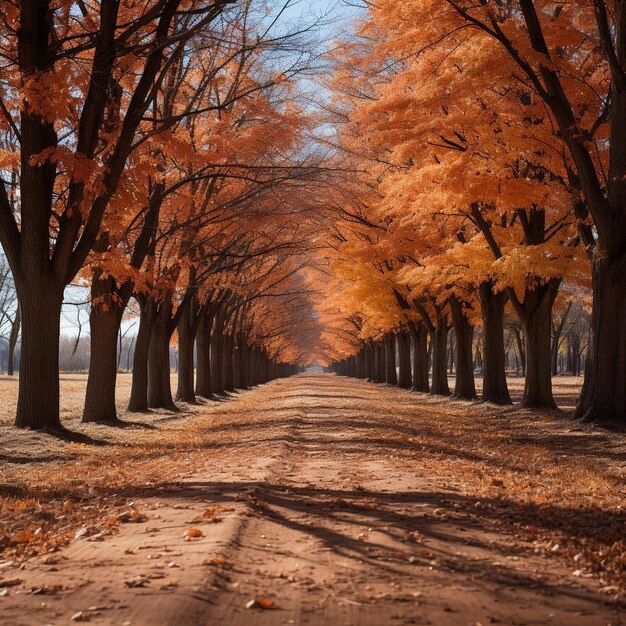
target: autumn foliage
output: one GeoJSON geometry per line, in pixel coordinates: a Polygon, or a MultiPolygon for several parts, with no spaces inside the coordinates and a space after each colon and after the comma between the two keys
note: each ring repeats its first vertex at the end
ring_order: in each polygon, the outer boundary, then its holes
{"type": "Polygon", "coordinates": [[[602,0],[561,4],[539,0],[469,3],[458,0],[379,2],[362,11],[348,34],[337,37],[326,54],[315,38],[315,25],[283,23],[271,6],[252,1],[48,2],[2,4],[2,9],[0,241],[15,280],[22,327],[18,426],[60,430],[58,368],[59,319],[66,287],[77,284],[89,290],[91,359],[84,421],[116,422],[117,339],[130,309],[139,317],[129,410],[177,409],[170,384],[170,347],[175,344],[179,358],[177,400],[190,402],[319,364],[376,381],[470,400],[477,396],[474,370],[483,372],[482,399],[501,404],[511,403],[506,376],[507,346],[514,335],[525,378],[524,407],[555,408],[551,386],[570,310],[591,316],[585,355],[580,334],[568,331],[567,347],[577,372],[584,355],[585,381],[577,415],[595,421],[622,420],[626,414],[626,318],[622,315],[625,152],[621,134],[626,85],[622,63],[622,15],[602,0]],[[447,378],[452,359],[456,376],[453,391],[447,378]]]}
{"type": "Polygon", "coordinates": [[[454,329],[457,397],[474,398],[475,328],[482,328],[483,399],[501,403],[511,402],[505,376],[503,327],[507,318],[516,317],[523,336],[526,381],[524,406],[555,408],[551,387],[556,340],[554,322],[571,301],[584,302],[593,294],[591,341],[578,415],[594,421],[623,420],[626,378],[615,338],[624,336],[621,305],[623,243],[617,241],[624,230],[622,143],[617,138],[622,112],[616,107],[623,83],[620,18],[603,1],[562,4],[548,2],[472,3],[445,1],[374,4],[358,23],[356,34],[342,40],[343,55],[329,84],[334,93],[333,118],[339,130],[338,159],[353,172],[349,188],[336,198],[337,223],[329,262],[333,278],[324,298],[323,313],[333,320],[325,335],[329,359],[339,371],[396,383],[396,349],[401,378],[420,390],[428,390],[428,361],[432,361],[432,392],[447,394],[447,334],[454,329]]]}

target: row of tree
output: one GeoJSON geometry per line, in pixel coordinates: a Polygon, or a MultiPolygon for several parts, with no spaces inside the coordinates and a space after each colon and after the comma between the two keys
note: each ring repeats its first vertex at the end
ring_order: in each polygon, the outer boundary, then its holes
{"type": "Polygon", "coordinates": [[[291,373],[315,333],[307,330],[308,291],[301,282],[302,251],[312,244],[310,209],[322,169],[317,155],[303,146],[309,122],[299,103],[295,82],[317,64],[311,35],[317,25],[292,26],[279,18],[288,1],[274,15],[268,5],[250,0],[151,0],[138,4],[131,0],[25,0],[20,3],[0,1],[0,241],[11,270],[20,307],[21,341],[17,426],[41,429],[61,429],[59,414],[59,331],[64,295],[71,284],[86,287],[90,293],[90,364],[83,420],[113,423],[117,420],[115,396],[119,336],[131,299],[138,304],[139,318],[133,352],[133,379],[129,410],[140,411],[150,407],[175,408],[170,387],[169,344],[177,341],[179,358],[177,398],[187,402],[291,373]],[[197,380],[194,376],[194,352],[197,356],[197,380]]]}
{"type": "MultiPolygon", "coordinates": [[[[626,420],[626,319],[623,303],[626,292],[626,123],[626,15],[621,2],[575,0],[566,4],[540,0],[485,1],[441,0],[398,2],[383,0],[370,5],[354,36],[343,42],[347,62],[339,62],[332,81],[338,153],[345,168],[353,172],[351,190],[335,196],[336,223],[327,260],[331,277],[319,314],[326,322],[323,338],[325,355],[338,369],[378,379],[392,379],[393,336],[398,343],[402,385],[408,385],[408,337],[413,337],[414,388],[428,388],[426,345],[432,346],[432,392],[448,394],[446,370],[448,334],[454,327],[456,362],[456,396],[473,398],[474,327],[482,324],[483,399],[495,402],[510,403],[505,374],[505,314],[514,313],[523,332],[526,380],[523,405],[554,408],[551,380],[555,359],[553,332],[572,301],[590,308],[591,330],[584,384],[576,415],[595,421],[626,420]]],[[[571,351],[580,359],[580,342],[572,338],[571,351]]]]}
{"type": "MultiPolygon", "coordinates": [[[[288,371],[277,363],[380,361],[381,345],[414,342],[413,359],[424,367],[424,345],[432,351],[432,391],[447,394],[448,335],[454,327],[457,396],[474,397],[475,325],[482,325],[480,359],[484,374],[483,398],[507,403],[504,320],[514,314],[520,327],[519,355],[524,354],[524,406],[551,407],[555,330],[572,300],[590,309],[591,331],[578,416],[595,421],[626,420],[626,268],[626,108],[626,16],[619,2],[574,0],[565,5],[544,0],[418,0],[370,4],[354,35],[333,47],[334,72],[323,89],[300,98],[311,73],[320,69],[309,27],[282,28],[282,10],[251,0],[150,0],[140,6],[130,0],[0,2],[0,240],[17,289],[22,333],[17,426],[59,429],[59,321],[67,285],[78,284],[90,288],[90,368],[84,419],[114,422],[118,339],[131,298],[139,306],[131,407],[174,406],[169,385],[169,345],[179,343],[179,397],[210,393],[204,369],[213,369],[218,391],[223,379],[252,373],[237,360],[243,355],[268,372],[288,371]],[[298,103],[332,93],[325,120],[298,103]]],[[[582,349],[572,337],[571,351],[579,357],[582,349]]]]}

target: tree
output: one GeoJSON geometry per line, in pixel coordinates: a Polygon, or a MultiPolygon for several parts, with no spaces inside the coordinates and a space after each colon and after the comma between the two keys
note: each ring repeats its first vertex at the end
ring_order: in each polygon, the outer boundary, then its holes
{"type": "MultiPolygon", "coordinates": [[[[135,137],[169,69],[184,53],[187,40],[206,28],[224,11],[230,0],[187,4],[174,0],[149,2],[139,7],[131,2],[104,0],[99,3],[82,3],[77,9],[67,2],[55,4],[45,0],[27,0],[18,6],[3,2],[3,59],[2,132],[11,135],[17,151],[19,195],[8,193],[5,181],[0,184],[0,240],[14,275],[21,307],[22,335],[20,387],[16,420],[16,426],[43,429],[60,429],[58,364],[59,348],[59,321],[64,289],[79,272],[99,234],[101,222],[122,177],[128,157],[136,146],[135,137]]],[[[155,119],[149,123],[160,125],[162,120],[155,119]]]]}
{"type": "Polygon", "coordinates": [[[626,421],[626,317],[620,304],[626,290],[625,266],[626,232],[626,146],[623,117],[625,113],[626,91],[624,60],[626,45],[626,16],[618,4],[613,11],[606,1],[575,2],[553,8],[546,2],[527,0],[502,5],[488,0],[478,5],[454,0],[444,3],[424,3],[413,12],[440,24],[449,32],[469,26],[475,46],[488,39],[497,43],[516,66],[518,79],[541,98],[567,148],[572,192],[578,195],[575,210],[584,243],[593,249],[592,268],[594,303],[592,317],[592,349],[576,414],[583,419],[598,421],[626,421]],[[587,216],[593,220],[594,230],[588,229],[587,216]]]}
{"type": "MultiPolygon", "coordinates": [[[[174,263],[182,263],[188,268],[179,275],[180,281],[194,276],[188,290],[200,290],[219,252],[212,237],[222,232],[227,222],[233,230],[243,211],[250,208],[255,197],[302,171],[298,166],[306,160],[288,154],[306,125],[296,105],[282,106],[292,78],[309,67],[310,57],[301,32],[276,33],[259,18],[252,2],[242,2],[219,27],[219,35],[199,31],[187,45],[198,51],[171,66],[152,107],[162,122],[156,129],[151,124],[142,130],[142,145],[130,156],[129,174],[112,202],[121,208],[104,221],[95,252],[90,258],[92,270],[92,343],[102,358],[91,363],[83,420],[116,423],[114,350],[112,338],[118,331],[123,312],[134,290],[140,302],[144,301],[145,264],[160,245],[159,259],[168,245],[174,263]],[[286,63],[281,57],[292,48],[300,53],[299,61],[286,63]],[[168,240],[179,237],[185,243],[175,251],[168,240]],[[210,256],[208,264],[203,263],[202,254],[210,256]],[[130,210],[140,198],[139,210],[130,210]]],[[[205,314],[195,295],[184,300],[186,306],[175,315],[182,318],[182,332],[195,332],[196,314],[205,314]]],[[[193,384],[189,379],[189,346],[186,340],[182,346],[184,397],[191,401],[193,384]]],[[[148,368],[149,355],[142,344],[146,323],[135,346],[138,368],[148,368]]],[[[141,400],[130,403],[140,411],[148,407],[143,398],[148,376],[139,384],[141,400]]],[[[202,395],[209,393],[201,380],[202,395]]],[[[257,219],[249,210],[247,219],[257,219]]]]}

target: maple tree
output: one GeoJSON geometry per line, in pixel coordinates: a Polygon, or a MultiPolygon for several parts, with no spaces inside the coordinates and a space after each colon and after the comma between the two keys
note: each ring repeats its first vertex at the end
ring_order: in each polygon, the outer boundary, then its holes
{"type": "MultiPolygon", "coordinates": [[[[335,80],[341,92],[337,116],[346,138],[341,148],[355,157],[375,194],[364,202],[370,248],[368,257],[394,275],[401,309],[416,309],[428,329],[433,350],[433,388],[447,394],[446,334],[455,325],[456,358],[464,363],[457,371],[457,393],[467,398],[473,395],[472,327],[480,309],[483,325],[485,369],[484,399],[510,403],[504,368],[503,323],[507,302],[521,320],[525,338],[526,382],[524,405],[554,407],[551,391],[551,329],[552,305],[563,279],[584,282],[594,237],[566,141],[539,94],[519,77],[515,58],[496,64],[490,63],[500,44],[465,23],[448,3],[410,3],[403,5],[383,2],[371,7],[360,29],[361,38],[348,42],[349,63],[340,67],[335,80]]],[[[595,48],[576,71],[586,86],[596,84],[604,75],[590,60],[598,58],[595,48]]],[[[580,111],[590,118],[594,104],[592,88],[580,94],[580,111]]],[[[557,13],[559,35],[564,38],[571,17],[557,13]]],[[[597,140],[596,151],[600,168],[607,149],[597,140]]],[[[601,138],[604,119],[592,129],[601,138]]],[[[511,6],[511,21],[517,15],[511,6]]]]}
{"type": "MultiPolygon", "coordinates": [[[[8,192],[5,180],[0,185],[0,239],[14,276],[21,306],[22,330],[20,389],[16,425],[37,428],[60,428],[58,401],[59,390],[58,375],[59,320],[64,289],[79,272],[97,238],[104,215],[122,177],[129,156],[136,144],[136,135],[172,65],[184,55],[186,43],[215,20],[231,2],[220,0],[210,3],[184,3],[178,0],[148,2],[140,6],[133,2],[42,2],[34,0],[18,4],[2,2],[2,102],[1,131],[10,136],[13,149],[3,152],[3,161],[19,172],[16,181],[19,191],[8,192]]],[[[152,124],[169,124],[170,120],[154,120],[152,124]]]]}
{"type": "Polygon", "coordinates": [[[602,0],[557,5],[547,0],[485,1],[478,6],[459,0],[382,1],[367,7],[349,35],[334,42],[331,73],[321,72],[306,26],[280,29],[269,5],[247,1],[156,0],[140,7],[131,0],[102,2],[6,4],[2,44],[0,132],[0,239],[15,281],[23,336],[17,426],[58,429],[59,320],[65,287],[74,283],[90,289],[90,366],[83,420],[115,424],[118,339],[131,301],[139,307],[129,410],[177,409],[170,384],[170,355],[173,344],[179,358],[177,400],[191,403],[318,363],[377,382],[466,399],[477,397],[474,373],[478,360],[483,374],[482,399],[501,404],[511,403],[506,377],[507,337],[515,342],[525,377],[523,406],[553,408],[552,377],[565,350],[572,369],[579,370],[583,331],[569,319],[572,292],[584,294],[593,284],[592,330],[578,415],[589,419],[619,419],[626,410],[626,353],[612,337],[623,337],[619,299],[623,248],[621,218],[626,158],[622,155],[619,106],[623,93],[621,14],[602,0]],[[322,107],[312,108],[306,82],[315,71],[324,86],[322,107]]]}
{"type": "MultiPolygon", "coordinates": [[[[463,79],[465,87],[483,95],[482,84],[500,96],[506,93],[498,84],[503,65],[523,95],[518,98],[529,120],[551,125],[563,145],[564,177],[581,239],[592,255],[594,293],[593,342],[583,390],[577,412],[578,416],[596,420],[624,419],[624,352],[613,338],[624,336],[619,293],[624,243],[622,239],[624,167],[621,114],[624,89],[622,58],[624,48],[621,5],[614,9],[602,0],[569,3],[566,7],[556,3],[529,0],[501,3],[487,1],[479,4],[445,0],[447,2],[379,3],[372,9],[391,36],[386,37],[400,55],[439,58],[442,70],[434,73],[443,81],[463,79]],[[538,107],[542,117],[535,115],[538,107]]],[[[536,144],[536,151],[545,149],[550,133],[543,131],[536,144]]],[[[456,143],[458,138],[448,134],[440,140],[456,143]]]]}
{"type": "MultiPolygon", "coordinates": [[[[100,239],[105,250],[91,261],[97,269],[92,281],[92,350],[107,356],[91,363],[84,415],[85,421],[115,421],[115,359],[112,339],[118,331],[122,313],[135,289],[143,310],[154,305],[146,300],[146,289],[157,289],[156,282],[147,287],[145,266],[156,253],[162,259],[168,256],[163,250],[171,239],[182,236],[184,243],[169,252],[174,264],[183,265],[177,278],[187,281],[188,294],[200,288],[210,275],[219,256],[218,236],[229,220],[231,236],[221,240],[232,252],[243,243],[234,221],[261,191],[288,177],[295,170],[276,159],[277,150],[286,150],[295,137],[297,108],[292,106],[280,111],[278,105],[287,92],[289,77],[299,74],[309,61],[305,54],[302,62],[282,68],[273,62],[271,72],[259,73],[257,65],[270,62],[278,47],[275,35],[258,21],[252,3],[247,2],[232,11],[218,38],[200,33],[192,43],[200,52],[172,68],[153,107],[160,118],[174,120],[163,130],[146,125],[142,145],[132,156],[130,175],[114,199],[122,208],[123,221],[117,211],[104,223],[100,239]],[[196,268],[207,256],[214,260],[201,270],[196,268]],[[127,210],[140,199],[139,212],[127,210]],[[155,163],[160,176],[154,175],[155,163]]],[[[149,353],[147,317],[143,316],[136,349],[139,390],[130,403],[137,411],[148,407],[147,390],[149,353]]],[[[198,308],[196,296],[182,297],[182,303],[164,330],[170,336],[179,318],[195,318],[198,308]],[[188,314],[189,305],[196,310],[188,314]]],[[[296,34],[287,33],[280,36],[280,52],[301,45],[296,34]]],[[[154,395],[151,405],[173,405],[171,400],[158,400],[154,395]]],[[[167,366],[160,367],[165,388],[167,366]]],[[[188,362],[188,343],[183,346],[184,360],[188,362]]],[[[183,395],[191,399],[191,384],[183,395]]]]}

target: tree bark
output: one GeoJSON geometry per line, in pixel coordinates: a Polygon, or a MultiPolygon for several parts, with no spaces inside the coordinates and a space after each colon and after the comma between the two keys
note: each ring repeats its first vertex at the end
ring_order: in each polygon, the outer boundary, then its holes
{"type": "Polygon", "coordinates": [[[225,319],[225,313],[226,304],[222,301],[216,314],[210,339],[211,349],[211,391],[215,394],[223,394],[224,390],[224,358],[223,331],[225,319]]]}
{"type": "Polygon", "coordinates": [[[240,335],[238,341],[237,358],[239,363],[238,367],[239,375],[238,384],[240,389],[246,389],[249,387],[248,372],[248,347],[242,333],[240,335]]]}
{"type": "Polygon", "coordinates": [[[258,350],[256,346],[251,346],[248,351],[248,378],[250,387],[253,387],[257,385],[259,381],[258,362],[258,350]]]}
{"type": "Polygon", "coordinates": [[[384,342],[385,364],[385,383],[393,385],[397,385],[396,359],[395,348],[395,335],[392,333],[388,333],[385,338],[384,342]]]}
{"type": "Polygon", "coordinates": [[[575,415],[587,421],[610,423],[611,422],[626,423],[626,305],[626,256],[623,255],[611,262],[607,259],[595,259],[593,266],[593,307],[591,323],[591,341],[588,359],[585,364],[584,382],[575,415]]]}
{"type": "Polygon", "coordinates": [[[479,287],[478,293],[480,302],[483,324],[484,347],[483,358],[483,381],[482,400],[498,404],[512,404],[507,384],[505,366],[504,317],[507,296],[505,292],[494,293],[492,282],[483,282],[479,287]]]}
{"type": "Polygon", "coordinates": [[[456,371],[454,397],[462,399],[473,399],[477,398],[473,369],[472,347],[473,339],[473,328],[466,316],[461,302],[457,297],[451,296],[450,303],[455,333],[456,371]]]}
{"type": "Polygon", "coordinates": [[[526,373],[524,395],[522,401],[522,406],[534,408],[557,408],[552,394],[551,369],[551,330],[552,308],[561,280],[552,279],[548,284],[539,286],[534,290],[526,292],[524,300],[522,321],[526,339],[526,373]]]}
{"type": "Polygon", "coordinates": [[[375,361],[374,366],[374,382],[379,383],[385,382],[385,351],[384,344],[383,340],[379,340],[374,342],[374,357],[375,361]]]}
{"type": "Polygon", "coordinates": [[[551,371],[553,376],[558,375],[558,353],[559,345],[558,339],[552,336],[551,345],[551,371]]]}
{"type": "Polygon", "coordinates": [[[169,350],[171,334],[168,329],[172,305],[168,302],[161,304],[152,332],[149,345],[148,360],[148,408],[163,408],[174,411],[179,410],[173,401],[171,387],[170,357],[169,350]]]}
{"type": "Polygon", "coordinates": [[[411,367],[410,340],[408,332],[404,331],[400,331],[397,336],[399,354],[398,365],[399,365],[398,386],[403,388],[410,389],[412,384],[411,367]]]}
{"type": "Polygon", "coordinates": [[[132,412],[142,412],[148,410],[148,357],[153,326],[155,322],[156,312],[155,304],[152,298],[140,301],[140,318],[139,327],[135,344],[135,349],[133,359],[133,366],[131,392],[129,402],[128,410],[132,412]]]}
{"type": "MultiPolygon", "coordinates": [[[[91,354],[82,422],[112,423],[118,420],[116,404],[117,356],[117,338],[123,315],[123,310],[117,302],[105,297],[104,301],[92,305],[90,313],[90,348],[91,354]]],[[[92,284],[92,296],[96,292],[92,284]]]]}
{"type": "Polygon", "coordinates": [[[22,334],[20,364],[19,393],[15,425],[20,428],[61,430],[59,403],[59,353],[60,319],[63,296],[63,288],[56,284],[53,277],[34,275],[31,280],[17,282],[22,318],[22,334]]]}
{"type": "Polygon", "coordinates": [[[559,370],[558,365],[559,347],[560,349],[562,332],[568,317],[572,302],[570,301],[565,308],[557,324],[551,323],[551,351],[552,371],[552,375],[557,375],[559,370]]]}
{"type": "Polygon", "coordinates": [[[196,395],[208,399],[213,399],[212,391],[211,372],[211,357],[210,353],[211,339],[211,333],[214,317],[212,308],[209,307],[200,317],[196,334],[197,365],[196,382],[196,395]]]}
{"type": "Polygon", "coordinates": [[[512,329],[515,337],[517,349],[521,363],[522,374],[525,378],[526,372],[526,359],[525,338],[522,331],[516,327],[512,329]]]}
{"type": "Polygon", "coordinates": [[[15,371],[15,352],[20,329],[21,319],[21,308],[19,302],[18,303],[15,315],[11,328],[8,345],[7,366],[7,373],[9,376],[13,376],[15,371]]]}
{"type": "Polygon", "coordinates": [[[432,382],[431,393],[438,395],[450,395],[447,373],[447,344],[448,328],[446,316],[439,316],[437,320],[437,324],[434,330],[431,334],[432,356],[432,382]]]}
{"type": "Polygon", "coordinates": [[[369,341],[363,348],[364,359],[364,363],[363,378],[366,380],[372,380],[373,376],[373,352],[369,341]]]}
{"type": "Polygon", "coordinates": [[[417,392],[429,392],[429,374],[428,351],[428,332],[426,328],[422,323],[418,323],[414,328],[412,333],[413,347],[413,380],[412,389],[417,392]]]}
{"type": "Polygon", "coordinates": [[[225,391],[235,391],[234,376],[234,340],[231,334],[224,336],[223,341],[224,352],[223,353],[224,383],[224,387],[225,391]]]}
{"type": "Polygon", "coordinates": [[[568,348],[567,371],[573,375],[578,376],[580,373],[581,345],[580,336],[577,331],[571,330],[567,335],[568,348]]]}
{"type": "Polygon", "coordinates": [[[179,354],[179,363],[178,367],[176,399],[188,403],[195,403],[194,372],[194,344],[195,332],[197,327],[196,320],[198,305],[195,297],[180,318],[177,325],[179,354]]]}

